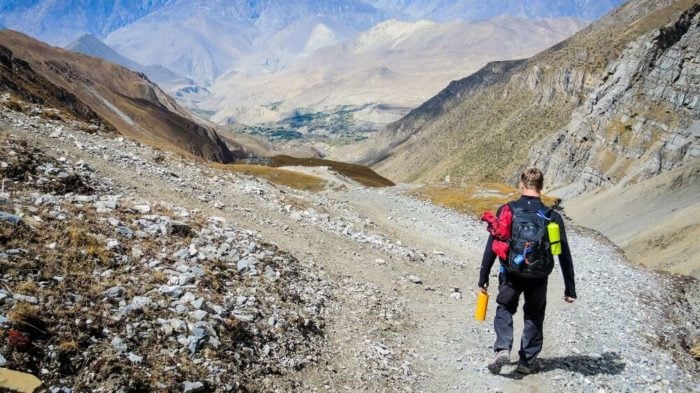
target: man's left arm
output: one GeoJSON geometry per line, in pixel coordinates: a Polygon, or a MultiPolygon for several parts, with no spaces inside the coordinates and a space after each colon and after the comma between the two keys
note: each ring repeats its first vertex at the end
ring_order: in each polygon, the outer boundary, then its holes
{"type": "Polygon", "coordinates": [[[565,286],[565,297],[574,299],[577,297],[575,287],[574,268],[571,254],[563,220],[560,215],[557,214],[556,219],[560,229],[561,249],[561,253],[559,256],[559,261],[565,286]]]}

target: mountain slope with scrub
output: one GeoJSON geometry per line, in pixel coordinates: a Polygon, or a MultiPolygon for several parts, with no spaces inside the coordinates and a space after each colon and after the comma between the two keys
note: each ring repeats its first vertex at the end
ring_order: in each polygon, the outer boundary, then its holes
{"type": "Polygon", "coordinates": [[[5,87],[9,90],[10,96],[21,101],[26,110],[31,110],[32,104],[44,104],[48,108],[65,112],[98,128],[102,127],[143,142],[220,162],[229,162],[233,160],[233,156],[225,144],[211,127],[201,124],[194,117],[143,75],[103,60],[49,46],[22,34],[9,30],[1,30],[0,43],[5,53],[2,71],[5,87]]]}
{"type": "MultiPolygon", "coordinates": [[[[688,0],[660,2],[632,1],[565,41],[529,59],[491,64],[463,80],[457,81],[400,120],[388,126],[378,138],[384,142],[367,141],[366,150],[354,155],[362,162],[371,163],[384,174],[402,181],[435,181],[449,175],[453,178],[473,177],[496,181],[510,180],[531,158],[530,150],[543,151],[537,147],[546,145],[546,138],[565,128],[572,119],[572,113],[584,103],[591,93],[608,79],[608,66],[613,67],[628,45],[639,46],[652,38],[645,36],[674,23],[687,11],[691,12],[696,3],[688,0]]],[[[688,81],[690,103],[694,95],[692,81],[688,81]]],[[[690,61],[685,72],[692,72],[694,65],[690,61]]],[[[605,128],[618,133],[612,123],[605,128]]],[[[689,57],[696,57],[691,47],[689,57]]],[[[694,116],[691,112],[686,118],[694,116]]]]}

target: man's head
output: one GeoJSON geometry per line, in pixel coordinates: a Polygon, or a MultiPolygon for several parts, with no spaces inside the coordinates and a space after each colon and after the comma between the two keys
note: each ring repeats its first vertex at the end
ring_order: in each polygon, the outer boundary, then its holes
{"type": "Polygon", "coordinates": [[[542,173],[539,169],[535,168],[529,168],[522,172],[520,179],[520,190],[521,194],[526,195],[539,196],[541,189],[542,191],[544,178],[542,173]]]}

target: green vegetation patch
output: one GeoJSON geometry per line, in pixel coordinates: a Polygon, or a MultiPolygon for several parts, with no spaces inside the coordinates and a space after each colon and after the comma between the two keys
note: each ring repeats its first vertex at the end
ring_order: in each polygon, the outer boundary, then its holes
{"type": "MultiPolygon", "coordinates": [[[[366,134],[377,130],[360,127],[353,113],[363,110],[367,106],[358,106],[342,105],[325,111],[312,111],[301,108],[296,109],[291,115],[277,122],[262,123],[243,127],[242,131],[251,134],[263,137],[273,142],[282,142],[294,140],[322,140],[326,142],[330,141],[341,144],[357,142],[368,138],[366,134]]],[[[264,107],[275,111],[279,109],[282,102],[272,102],[264,107]]]]}

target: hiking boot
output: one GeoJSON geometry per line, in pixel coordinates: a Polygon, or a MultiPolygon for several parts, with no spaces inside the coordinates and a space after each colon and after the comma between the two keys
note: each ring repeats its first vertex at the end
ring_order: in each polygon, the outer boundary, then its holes
{"type": "Polygon", "coordinates": [[[525,375],[533,373],[531,372],[533,371],[531,366],[525,363],[519,363],[515,371],[520,374],[524,374],[525,375]]]}
{"type": "Polygon", "coordinates": [[[506,350],[501,350],[496,352],[494,359],[494,361],[487,366],[490,372],[494,374],[500,373],[502,367],[510,362],[510,352],[506,350]]]}

